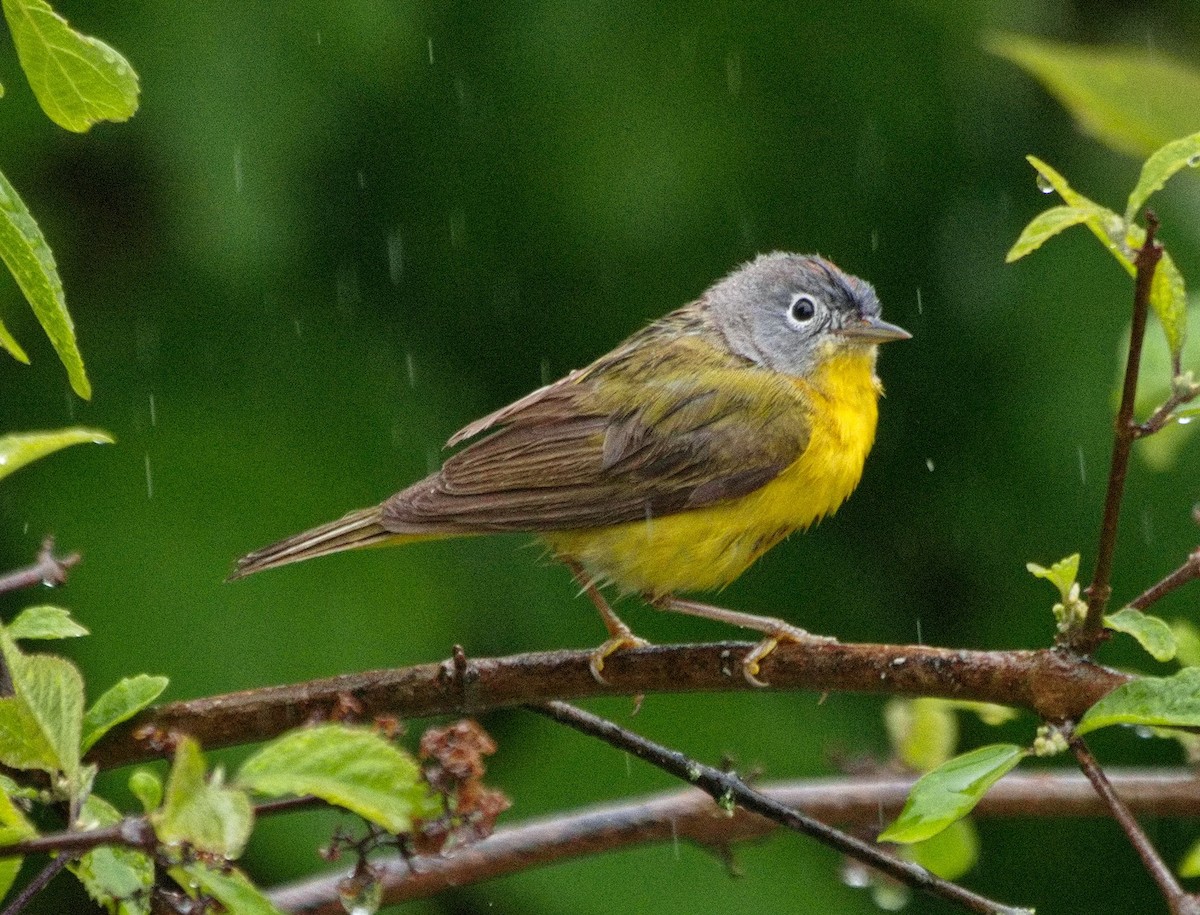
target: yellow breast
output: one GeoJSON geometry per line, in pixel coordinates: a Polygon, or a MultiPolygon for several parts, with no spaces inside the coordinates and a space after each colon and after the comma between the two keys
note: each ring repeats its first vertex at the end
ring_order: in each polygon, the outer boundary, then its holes
{"type": "Polygon", "coordinates": [[[803,454],[772,481],[748,495],[702,509],[637,522],[544,535],[555,553],[581,563],[599,582],[611,582],[626,591],[659,596],[683,591],[706,590],[726,585],[781,539],[835,511],[856,488],[875,435],[880,384],[874,374],[874,355],[856,354],[829,357],[811,380],[793,379],[802,392],[797,408],[808,410],[812,436],[803,454]]]}

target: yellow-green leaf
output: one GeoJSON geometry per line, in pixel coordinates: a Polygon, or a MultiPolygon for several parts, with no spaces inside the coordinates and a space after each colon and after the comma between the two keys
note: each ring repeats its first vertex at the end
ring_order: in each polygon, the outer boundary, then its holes
{"type": "Polygon", "coordinates": [[[122,55],[100,40],[77,32],[43,0],[3,0],[3,7],[23,70],[43,110],[54,122],[71,131],[84,132],[99,121],[125,121],[137,111],[139,87],[137,74],[122,55]]]}
{"type": "MultiPolygon", "coordinates": [[[[67,310],[62,284],[52,252],[40,229],[22,200],[4,175],[0,172],[0,256],[10,271],[46,333],[65,368],[74,391],[84,399],[90,398],[91,390],[76,339],[72,320],[67,310]]],[[[5,330],[5,340],[15,343],[5,330]]]]}
{"type": "Polygon", "coordinates": [[[929,697],[912,699],[891,699],[885,706],[884,714],[886,727],[894,753],[908,768],[921,772],[930,771],[943,763],[952,756],[957,745],[959,732],[957,718],[945,700],[929,697]]]}
{"type": "Polygon", "coordinates": [[[162,806],[150,816],[160,839],[167,843],[187,843],[201,850],[232,858],[240,855],[253,827],[253,810],[245,791],[224,787],[216,775],[210,780],[205,777],[205,763],[198,744],[191,737],[184,737],[178,743],[173,764],[168,776],[162,806]]]}
{"type": "MultiPolygon", "coordinates": [[[[10,844],[35,836],[37,831],[20,810],[12,801],[8,793],[0,789],[0,844],[10,844]]],[[[4,898],[18,875],[23,860],[22,856],[0,860],[0,899],[4,898]]]]}
{"type": "Polygon", "coordinates": [[[1200,842],[1196,842],[1191,847],[1184,857],[1178,867],[1178,875],[1185,879],[1194,878],[1200,876],[1200,842]]]}
{"type": "Polygon", "coordinates": [[[947,880],[957,880],[971,870],[978,861],[980,846],[979,834],[970,819],[961,819],[952,823],[945,829],[928,839],[911,845],[907,850],[909,858],[934,874],[947,880]]]}
{"type": "Polygon", "coordinates": [[[1182,666],[1200,666],[1200,630],[1188,619],[1176,619],[1171,621],[1170,625],[1177,647],[1176,659],[1182,666]]]}
{"type": "Polygon", "coordinates": [[[74,621],[67,610],[49,605],[42,605],[26,608],[5,628],[11,639],[59,639],[85,636],[89,634],[88,630],[74,621]]]}
{"type": "Polygon", "coordinates": [[[1200,667],[1186,667],[1173,676],[1164,678],[1142,677],[1125,683],[1095,703],[1085,714],[1076,728],[1076,733],[1082,735],[1097,729],[1118,724],[1143,725],[1157,727],[1200,727],[1200,667]]]}
{"type": "Polygon", "coordinates": [[[270,901],[240,870],[234,868],[219,871],[200,862],[196,862],[170,869],[170,876],[184,888],[193,891],[198,890],[218,901],[230,915],[283,915],[270,901]]]}
{"type": "Polygon", "coordinates": [[[1125,215],[1127,221],[1132,222],[1142,206],[1151,195],[1161,189],[1174,174],[1186,167],[1195,167],[1200,164],[1200,133],[1194,133],[1189,136],[1170,142],[1158,150],[1144,163],[1140,177],[1134,189],[1130,194],[1125,215]]]}
{"type": "Polygon", "coordinates": [[[927,840],[968,814],[994,783],[1018,764],[1029,752],[1011,743],[986,746],[954,758],[920,778],[913,786],[900,816],[878,836],[879,840],[906,844],[927,840]]]}
{"type": "Polygon", "coordinates": [[[237,783],[259,793],[275,796],[286,794],[317,796],[332,804],[348,809],[394,833],[410,832],[413,816],[427,816],[436,810],[429,787],[420,776],[420,770],[414,760],[375,731],[338,724],[325,724],[288,733],[267,745],[246,761],[238,772],[237,783]]]}
{"type": "MultiPolygon", "coordinates": [[[[68,867],[82,882],[91,898],[111,912],[121,915],[150,915],[149,891],[154,882],[155,870],[153,861],[142,852],[118,846],[102,846],[86,853],[68,867]]],[[[84,830],[113,826],[121,821],[122,815],[112,804],[93,794],[86,799],[76,828],[84,830]]]]}
{"type": "Polygon", "coordinates": [[[3,349],[19,361],[29,365],[30,359],[18,342],[12,335],[2,321],[0,321],[0,349],[3,349]]]}
{"type": "Polygon", "coordinates": [[[1145,48],[1087,47],[1042,40],[1015,34],[996,34],[987,39],[986,48],[1015,63],[1039,80],[1069,111],[1083,129],[1117,151],[1144,157],[1171,140],[1195,132],[1200,125],[1200,71],[1145,48]]]}
{"type": "Polygon", "coordinates": [[[170,681],[165,677],[141,674],[124,678],[99,697],[83,718],[82,752],[85,752],[113,727],[130,718],[151,704],[163,691],[170,681]]]}
{"type": "Polygon", "coordinates": [[[47,455],[72,445],[83,443],[111,443],[115,440],[103,431],[78,427],[51,431],[14,434],[0,436],[0,479],[47,455]]]}
{"type": "Polygon", "coordinates": [[[1106,628],[1132,636],[1152,657],[1161,662],[1171,661],[1176,655],[1176,643],[1170,627],[1161,619],[1155,616],[1145,614],[1133,607],[1126,607],[1113,614],[1106,615],[1103,621],[1106,628]]]}
{"type": "Polygon", "coordinates": [[[1054,563],[1049,569],[1032,562],[1026,564],[1027,570],[1036,577],[1048,580],[1059,590],[1061,598],[1064,602],[1070,599],[1072,589],[1077,579],[1080,558],[1080,554],[1076,553],[1054,563]]]}
{"type": "Polygon", "coordinates": [[[1030,221],[1005,257],[1006,262],[1011,263],[1038,249],[1045,241],[1072,226],[1080,224],[1098,216],[1101,208],[1095,207],[1089,208],[1060,205],[1044,211],[1030,221]]]}

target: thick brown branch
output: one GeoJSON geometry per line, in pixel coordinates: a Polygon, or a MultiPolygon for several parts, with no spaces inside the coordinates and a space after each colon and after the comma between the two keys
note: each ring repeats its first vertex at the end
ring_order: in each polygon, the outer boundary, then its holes
{"type": "MultiPolygon", "coordinates": [[[[620,652],[607,659],[604,685],[596,681],[589,670],[590,651],[564,651],[527,654],[497,659],[471,659],[346,675],[294,685],[271,687],[158,706],[109,733],[89,754],[89,760],[106,768],[166,756],[170,731],[190,733],[208,748],[262,741],[329,714],[350,698],[365,718],[383,715],[416,718],[440,714],[475,715],[487,710],[561,698],[705,691],[753,691],[741,673],[741,659],[753,646],[746,642],[679,646],[654,646],[620,652]]],[[[1052,650],[983,652],[915,646],[782,643],[763,663],[762,677],[776,690],[842,691],[970,699],[1024,707],[1049,720],[1077,718],[1097,700],[1130,678],[1126,675],[1052,650]]]]}
{"type": "Polygon", "coordinates": [[[1070,647],[1084,654],[1090,654],[1104,637],[1103,618],[1111,593],[1111,575],[1125,482],[1132,445],[1139,432],[1133,418],[1136,394],[1153,277],[1163,249],[1154,241],[1159,222],[1153,213],[1146,212],[1147,226],[1145,240],[1135,259],[1136,273],[1131,334],[1120,404],[1115,424],[1113,447],[1095,568],[1092,582],[1087,589],[1087,615],[1082,625],[1068,640],[1070,647]]]}
{"type": "MultiPolygon", "coordinates": [[[[576,858],[645,844],[684,841],[711,848],[765,836],[779,827],[771,821],[738,808],[731,817],[717,811],[710,797],[697,789],[682,789],[531,821],[504,829],[479,842],[458,848],[452,856],[421,856],[408,863],[398,858],[372,861],[380,873],[386,905],[430,897],[449,889],[576,858]]],[[[877,824],[898,814],[914,778],[882,774],[868,777],[832,777],[759,786],[760,792],[820,820],[839,824],[877,824]]],[[[1110,812],[1082,774],[1058,772],[1035,774],[1010,773],[996,784],[973,811],[974,817],[1106,817],[1110,812]]],[[[1132,809],[1146,815],[1200,816],[1200,781],[1188,770],[1111,770],[1108,777],[1132,809]]],[[[343,915],[336,888],[348,871],[301,881],[272,891],[271,900],[284,911],[326,915],[343,915]]]]}
{"type": "Polygon", "coordinates": [[[1164,861],[1137,822],[1129,808],[1118,795],[1110,781],[1095,759],[1084,741],[1080,737],[1071,736],[1069,744],[1083,772],[1122,828],[1149,873],[1168,902],[1172,915],[1200,915],[1200,900],[1184,891],[1170,868],[1164,861]]]}

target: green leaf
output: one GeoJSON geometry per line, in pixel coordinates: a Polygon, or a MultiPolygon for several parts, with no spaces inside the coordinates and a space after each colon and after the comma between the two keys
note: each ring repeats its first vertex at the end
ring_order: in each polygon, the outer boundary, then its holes
{"type": "Polygon", "coordinates": [[[163,784],[156,774],[147,769],[139,768],[132,773],[128,782],[129,791],[138,799],[146,813],[150,813],[155,810],[161,805],[163,797],[163,784]]]}
{"type": "MultiPolygon", "coordinates": [[[[1093,213],[1080,223],[1086,225],[1131,276],[1136,275],[1135,259],[1137,250],[1145,243],[1145,230],[1110,210],[1096,204],[1072,189],[1067,181],[1053,168],[1036,157],[1026,156],[1038,173],[1041,181],[1060,194],[1069,206],[1093,213]]],[[[1187,306],[1185,283],[1181,274],[1168,253],[1164,251],[1153,278],[1150,296],[1150,304],[1162,324],[1172,356],[1177,356],[1181,352],[1184,340],[1187,306]]]]}
{"type": "MultiPolygon", "coordinates": [[[[33,310],[64,366],[73,389],[81,398],[90,399],[91,390],[75,336],[74,326],[67,309],[61,281],[52,252],[40,229],[22,200],[4,175],[0,172],[0,260],[4,261],[33,310]]],[[[11,340],[6,330],[4,337],[11,340]]]]}
{"type": "Polygon", "coordinates": [[[232,868],[225,872],[214,869],[198,862],[171,869],[169,873],[174,880],[186,889],[195,888],[217,900],[230,915],[283,915],[280,911],[272,905],[265,895],[239,870],[232,868]]]}
{"type": "Polygon", "coordinates": [[[1104,208],[1059,205],[1044,211],[1034,218],[1025,228],[1005,257],[1006,263],[1012,263],[1039,248],[1045,241],[1072,226],[1083,223],[1100,215],[1098,211],[1104,208]]]}
{"type": "Polygon", "coordinates": [[[1178,874],[1181,878],[1188,879],[1200,876],[1200,842],[1196,842],[1191,847],[1182,860],[1177,869],[1178,874]]]}
{"type": "MultiPolygon", "coordinates": [[[[17,806],[6,791],[0,791],[0,844],[11,844],[35,836],[37,831],[17,806]]],[[[18,875],[23,860],[22,856],[0,860],[0,899],[4,898],[18,875]]]]}
{"type": "Polygon", "coordinates": [[[69,610],[47,605],[25,608],[6,628],[9,636],[14,640],[25,639],[56,639],[86,636],[90,632],[70,618],[69,610]]]}
{"type": "Polygon", "coordinates": [[[1170,626],[1177,647],[1176,658],[1182,666],[1200,666],[1200,630],[1187,619],[1176,619],[1171,621],[1170,626]]]}
{"type": "Polygon", "coordinates": [[[61,772],[74,782],[80,774],[80,739],[84,694],[82,677],[75,666],[63,658],[40,654],[26,655],[20,652],[7,634],[0,632],[0,644],[12,676],[16,695],[0,700],[0,732],[12,728],[17,741],[12,744],[0,739],[0,759],[19,768],[38,768],[51,773],[61,772]],[[9,761],[9,750],[18,758],[24,753],[29,754],[22,764],[9,761]]]}
{"type": "Polygon", "coordinates": [[[1080,558],[1080,554],[1076,553],[1053,564],[1049,569],[1031,562],[1026,565],[1027,570],[1036,577],[1048,580],[1059,590],[1063,602],[1070,600],[1072,590],[1077,578],[1080,558]]]}
{"type": "Polygon", "coordinates": [[[337,724],[325,724],[288,733],[267,745],[244,763],[237,776],[237,783],[254,791],[271,796],[311,794],[352,811],[394,834],[411,831],[413,816],[426,816],[437,810],[431,791],[422,779],[419,767],[409,756],[374,731],[337,724]]]}
{"type": "Polygon", "coordinates": [[[43,110],[58,125],[72,131],[83,132],[100,121],[126,121],[138,110],[138,76],[126,59],[105,43],[77,32],[43,0],[3,0],[3,6],[22,67],[43,110]]]}
{"type": "Polygon", "coordinates": [[[103,431],[79,427],[72,427],[54,431],[14,434],[0,436],[0,479],[49,454],[75,444],[88,442],[101,444],[114,442],[113,438],[103,431]]]}
{"type": "Polygon", "coordinates": [[[946,880],[957,880],[971,870],[979,860],[980,842],[977,830],[971,820],[961,819],[954,822],[927,840],[912,844],[908,849],[908,856],[916,863],[924,867],[932,873],[946,880]]]}
{"type": "Polygon", "coordinates": [[[1132,222],[1143,205],[1152,194],[1163,188],[1167,180],[1185,167],[1195,167],[1200,164],[1200,133],[1194,133],[1189,136],[1168,143],[1150,156],[1144,164],[1138,181],[1130,195],[1125,213],[1126,222],[1132,222]]]}
{"type": "MultiPolygon", "coordinates": [[[[67,867],[81,880],[92,899],[109,910],[125,915],[150,915],[149,889],[153,886],[155,874],[153,861],[146,855],[135,850],[117,846],[102,846],[88,852],[67,867]]],[[[86,830],[116,825],[122,818],[120,812],[108,802],[93,794],[88,797],[84,803],[77,827],[86,830]]]]}
{"type": "Polygon", "coordinates": [[[1170,628],[1165,621],[1155,616],[1144,614],[1133,607],[1125,607],[1116,613],[1105,616],[1103,621],[1106,628],[1132,636],[1152,657],[1161,662],[1171,661],[1176,655],[1176,643],[1170,628]]]}
{"type": "Polygon", "coordinates": [[[1051,42],[1014,34],[996,34],[984,43],[990,51],[1015,63],[1039,80],[1069,111],[1082,128],[1113,149],[1140,157],[1148,155],[1165,143],[1195,131],[1200,122],[1200,71],[1144,48],[1087,47],[1051,42]]]}
{"type": "Polygon", "coordinates": [[[898,759],[911,769],[922,772],[933,770],[952,756],[957,745],[959,732],[957,718],[945,700],[923,697],[915,699],[892,699],[886,704],[884,712],[885,722],[892,748],[898,759]]]}
{"type": "Polygon", "coordinates": [[[15,358],[22,363],[29,364],[30,361],[28,356],[18,342],[12,335],[2,321],[0,321],[0,348],[8,352],[15,358]]]}
{"type": "Polygon", "coordinates": [[[994,783],[1018,764],[1028,754],[1024,748],[1010,744],[996,744],[986,746],[954,758],[920,778],[913,787],[899,817],[878,836],[879,840],[908,844],[929,839],[969,813],[994,783]]]}
{"type": "Polygon", "coordinates": [[[87,712],[83,722],[82,752],[86,753],[98,740],[114,726],[132,717],[157,699],[169,683],[166,677],[141,674],[133,677],[124,678],[103,694],[87,712]]]}
{"type": "Polygon", "coordinates": [[[1143,677],[1130,681],[1115,689],[1092,706],[1078,723],[1076,731],[1080,736],[1097,729],[1118,724],[1176,727],[1200,727],[1200,668],[1188,666],[1169,678],[1143,677]]]}
{"type": "Polygon", "coordinates": [[[217,776],[210,781],[205,779],[205,763],[196,740],[186,736],[179,741],[173,765],[168,776],[162,807],[151,815],[159,837],[164,843],[188,843],[199,849],[231,858],[239,857],[253,825],[253,810],[245,791],[224,787],[217,776]]]}
{"type": "Polygon", "coordinates": [[[982,723],[991,726],[999,726],[1015,719],[1019,716],[1018,709],[994,703],[969,700],[941,700],[951,709],[970,712],[976,715],[982,723]]]}

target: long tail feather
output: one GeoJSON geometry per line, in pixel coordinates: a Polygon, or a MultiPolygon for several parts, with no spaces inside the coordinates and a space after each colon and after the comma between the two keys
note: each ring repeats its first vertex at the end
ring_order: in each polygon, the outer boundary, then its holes
{"type": "Polygon", "coordinates": [[[248,554],[237,560],[235,568],[227,580],[232,581],[263,570],[337,552],[377,545],[397,539],[397,535],[382,528],[380,506],[354,511],[335,521],[300,533],[248,554]]]}

